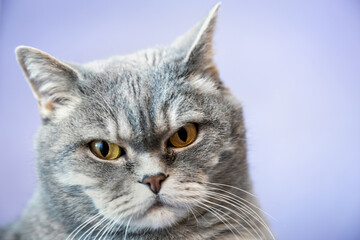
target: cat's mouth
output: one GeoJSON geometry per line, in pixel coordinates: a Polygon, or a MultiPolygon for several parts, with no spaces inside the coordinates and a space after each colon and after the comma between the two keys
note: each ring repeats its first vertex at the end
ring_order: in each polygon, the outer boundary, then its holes
{"type": "Polygon", "coordinates": [[[147,216],[155,216],[159,214],[161,215],[165,213],[166,212],[170,212],[181,211],[184,209],[181,209],[166,202],[167,201],[163,201],[159,198],[156,198],[153,202],[152,204],[148,205],[147,209],[144,211],[142,217],[147,216]]]}
{"type": "Polygon", "coordinates": [[[154,201],[147,206],[141,214],[134,218],[133,217],[132,223],[141,228],[147,228],[158,229],[170,226],[176,223],[178,220],[183,218],[186,211],[175,206],[173,206],[159,199],[155,199],[154,201]]]}
{"type": "Polygon", "coordinates": [[[148,214],[149,212],[158,210],[171,207],[171,206],[157,199],[146,211],[145,214],[148,214]]]}
{"type": "Polygon", "coordinates": [[[152,209],[160,208],[164,206],[165,206],[165,204],[159,201],[156,201],[149,209],[149,210],[152,209]]]}

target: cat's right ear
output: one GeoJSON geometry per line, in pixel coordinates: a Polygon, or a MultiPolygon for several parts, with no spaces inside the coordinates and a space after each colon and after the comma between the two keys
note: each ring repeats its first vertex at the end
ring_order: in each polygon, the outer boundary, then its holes
{"type": "Polygon", "coordinates": [[[79,102],[75,89],[76,82],[79,76],[76,70],[65,63],[56,59],[43,51],[30,47],[20,46],[15,49],[17,59],[24,73],[24,74],[30,85],[34,95],[37,100],[41,117],[45,120],[50,119],[56,119],[58,120],[65,116],[73,106],[79,102]]]}

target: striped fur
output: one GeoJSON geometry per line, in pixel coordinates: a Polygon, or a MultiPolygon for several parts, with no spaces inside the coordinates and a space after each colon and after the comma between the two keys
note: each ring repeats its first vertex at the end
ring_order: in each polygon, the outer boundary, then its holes
{"type": "Polygon", "coordinates": [[[19,47],[16,52],[19,61],[38,101],[43,123],[37,134],[36,143],[39,186],[32,200],[20,220],[9,226],[0,239],[163,239],[273,239],[271,234],[252,194],[247,168],[245,131],[241,106],[219,79],[218,72],[212,60],[211,40],[219,4],[210,11],[209,15],[186,34],[167,47],[146,50],[127,56],[115,57],[83,65],[71,64],[60,61],[41,51],[30,47],[19,47]],[[92,154],[88,147],[89,142],[95,139],[103,139],[118,144],[126,150],[127,154],[114,161],[100,160],[92,154]],[[194,143],[184,148],[174,149],[167,146],[168,138],[186,123],[197,123],[199,134],[194,143]],[[160,194],[154,195],[146,185],[138,183],[145,176],[159,173],[163,172],[170,176],[163,182],[160,194]],[[158,199],[166,205],[158,208],[152,207],[158,199]]]}

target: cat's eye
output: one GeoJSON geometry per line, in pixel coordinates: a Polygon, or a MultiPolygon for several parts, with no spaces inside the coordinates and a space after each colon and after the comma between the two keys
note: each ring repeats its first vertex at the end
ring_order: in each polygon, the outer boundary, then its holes
{"type": "Polygon", "coordinates": [[[178,148],[181,148],[190,145],[195,139],[197,135],[197,128],[195,125],[195,124],[190,123],[181,128],[174,134],[169,138],[169,142],[171,146],[178,148]]]}
{"type": "Polygon", "coordinates": [[[90,149],[94,155],[101,159],[106,160],[113,160],[118,158],[124,154],[125,154],[125,151],[120,147],[116,144],[103,140],[93,140],[89,145],[90,149]]]}

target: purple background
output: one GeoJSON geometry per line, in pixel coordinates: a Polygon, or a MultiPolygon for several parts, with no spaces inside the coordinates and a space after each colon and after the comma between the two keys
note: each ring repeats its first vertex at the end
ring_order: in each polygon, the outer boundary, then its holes
{"type": "MultiPolygon", "coordinates": [[[[307,239],[328,239],[355,240],[360,238],[360,5],[358,0],[251,1],[224,1],[220,11],[215,40],[215,59],[219,67],[222,79],[244,105],[249,144],[249,159],[254,186],[263,208],[274,217],[269,220],[276,236],[280,239],[302,240],[307,239]]],[[[58,58],[69,61],[85,62],[118,54],[130,53],[139,49],[170,43],[204,16],[217,1],[111,1],[65,0],[60,1],[8,0],[1,2],[0,38],[0,225],[18,218],[36,186],[34,167],[35,152],[32,148],[32,140],[40,121],[35,100],[15,60],[14,48],[19,45],[30,45],[48,52],[58,58]]]]}

